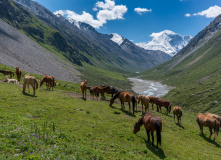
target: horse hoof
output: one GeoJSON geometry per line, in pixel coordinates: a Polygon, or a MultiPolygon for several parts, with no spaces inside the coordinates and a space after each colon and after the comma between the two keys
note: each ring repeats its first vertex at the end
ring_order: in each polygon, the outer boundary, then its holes
{"type": "Polygon", "coordinates": [[[156,148],[155,151],[158,151],[158,148],[156,148]]]}

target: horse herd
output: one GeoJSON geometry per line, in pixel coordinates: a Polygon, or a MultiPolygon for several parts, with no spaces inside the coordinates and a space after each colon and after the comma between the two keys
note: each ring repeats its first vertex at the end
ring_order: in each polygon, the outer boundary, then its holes
{"type": "MultiPolygon", "coordinates": [[[[143,116],[139,119],[137,123],[135,123],[133,133],[137,133],[142,125],[145,127],[148,139],[148,143],[150,140],[150,133],[151,131],[152,142],[152,146],[154,146],[154,138],[153,134],[156,130],[157,140],[156,150],[158,150],[158,144],[161,144],[161,140],[162,122],[161,118],[154,115],[150,113],[149,106],[150,102],[152,105],[152,111],[154,103],[157,108],[157,112],[161,111],[162,113],[161,107],[166,107],[166,115],[171,112],[172,103],[170,101],[162,99],[158,97],[141,95],[136,96],[129,92],[123,91],[118,91],[116,88],[104,85],[100,87],[96,86],[92,87],[87,86],[87,80],[86,80],[82,82],[81,81],[80,86],[82,94],[82,98],[86,99],[86,93],[87,89],[94,98],[94,96],[98,99],[100,93],[101,99],[105,99],[105,93],[113,95],[109,102],[110,107],[118,97],[121,103],[121,109],[125,109],[124,102],[127,102],[129,106],[129,111],[131,111],[131,107],[130,103],[132,102],[133,112],[134,115],[135,107],[137,112],[137,104],[141,103],[143,116]],[[144,105],[144,110],[143,108],[144,105]]],[[[219,129],[221,121],[221,117],[219,115],[208,113],[205,114],[199,113],[196,118],[196,120],[200,128],[201,134],[203,134],[203,126],[209,127],[210,133],[209,139],[212,135],[212,129],[214,129],[214,141],[218,134],[219,129]]],[[[29,92],[30,94],[29,84],[33,87],[33,96],[35,96],[35,90],[38,89],[38,80],[34,76],[24,75],[23,86],[23,94],[26,90],[26,85],[28,85],[29,92]]],[[[17,66],[15,72],[17,76],[17,81],[16,79],[8,79],[8,74],[11,78],[15,75],[12,71],[4,70],[0,70],[0,74],[1,73],[5,74],[6,82],[11,83],[15,83],[16,85],[20,81],[22,73],[21,69],[17,66]]],[[[41,79],[40,84],[40,88],[45,81],[48,90],[49,89],[52,88],[56,86],[56,82],[54,77],[46,75],[41,79]]],[[[175,120],[175,116],[177,116],[178,124],[181,124],[182,109],[178,106],[173,107],[174,122],[175,120]]]]}
{"type": "MultiPolygon", "coordinates": [[[[170,101],[162,99],[158,97],[141,95],[135,96],[132,93],[124,91],[119,91],[113,87],[105,86],[97,87],[99,86],[93,87],[91,87],[87,86],[87,80],[83,81],[85,82],[81,82],[80,86],[82,94],[82,97],[86,99],[86,90],[88,89],[90,93],[94,97],[95,95],[98,99],[100,93],[102,95],[101,99],[104,99],[104,93],[111,94],[112,94],[112,97],[109,101],[109,105],[112,106],[112,103],[113,105],[115,99],[119,98],[121,103],[121,109],[125,109],[124,102],[128,102],[130,112],[131,108],[130,102],[132,102],[133,110],[133,115],[134,113],[135,107],[137,111],[137,104],[141,103],[143,116],[139,119],[137,123],[135,123],[133,133],[137,133],[142,125],[145,127],[148,139],[148,143],[150,140],[150,133],[151,131],[152,142],[152,146],[154,146],[154,136],[153,134],[155,130],[156,132],[157,141],[156,150],[158,150],[158,144],[161,144],[161,140],[162,122],[161,118],[150,113],[149,106],[149,104],[152,104],[152,110],[154,110],[153,106],[155,103],[157,110],[157,112],[162,112],[161,108],[163,107],[167,108],[165,113],[166,115],[170,113],[171,111],[172,104],[170,101]],[[113,92],[110,92],[110,88],[111,90],[113,92]],[[145,109],[143,110],[143,105],[145,109]]],[[[212,135],[213,134],[212,129],[214,129],[214,142],[217,135],[218,137],[218,133],[220,126],[221,120],[221,116],[214,114],[208,113],[204,114],[200,113],[196,115],[196,120],[200,128],[201,134],[203,134],[203,126],[208,127],[209,127],[210,133],[209,139],[212,135]]],[[[174,122],[175,120],[175,116],[177,117],[178,125],[181,125],[182,109],[180,106],[176,106],[173,108],[173,112],[174,122]]]]}
{"type": "MultiPolygon", "coordinates": [[[[38,85],[38,81],[34,76],[24,75],[23,84],[23,92],[24,94],[26,90],[26,86],[28,86],[29,92],[30,93],[29,85],[31,85],[33,89],[33,96],[35,96],[35,90],[38,89],[39,83],[38,85]]],[[[22,73],[21,69],[18,67],[16,67],[16,71],[15,72],[17,77],[17,81],[16,79],[8,79],[8,74],[10,77],[10,78],[14,77],[14,72],[9,70],[0,70],[0,73],[2,73],[4,74],[6,79],[5,82],[17,84],[20,82],[22,73]]],[[[57,86],[56,85],[56,82],[54,78],[54,77],[46,75],[46,76],[43,77],[40,82],[40,87],[42,86],[45,81],[48,90],[50,90],[51,87],[53,92],[53,87],[57,86]]]]}

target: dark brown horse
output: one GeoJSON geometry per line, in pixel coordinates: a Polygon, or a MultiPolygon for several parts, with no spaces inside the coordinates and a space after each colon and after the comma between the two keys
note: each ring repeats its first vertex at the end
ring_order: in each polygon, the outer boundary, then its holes
{"type": "Polygon", "coordinates": [[[105,93],[113,95],[111,96],[114,97],[112,96],[118,92],[118,90],[113,87],[108,86],[104,85],[103,85],[100,87],[105,88],[105,93]]]}
{"type": "Polygon", "coordinates": [[[87,85],[87,80],[85,80],[85,81],[80,83],[81,93],[82,91],[82,97],[86,99],[86,95],[87,85]]]}
{"type": "Polygon", "coordinates": [[[156,104],[156,100],[160,97],[150,96],[149,95],[150,103],[152,103],[152,108],[153,110],[153,105],[156,104]]]}
{"type": "Polygon", "coordinates": [[[202,113],[198,113],[196,117],[196,120],[200,128],[201,134],[202,136],[203,132],[203,126],[208,127],[209,127],[210,133],[209,139],[210,137],[211,139],[212,133],[212,129],[214,129],[214,142],[215,140],[215,139],[218,135],[220,125],[219,120],[218,122],[215,118],[206,116],[203,114],[202,113]]]}
{"type": "Polygon", "coordinates": [[[112,97],[114,98],[110,99],[110,106],[112,106],[112,103],[113,105],[115,99],[118,98],[120,99],[121,103],[121,109],[125,109],[124,102],[128,102],[129,108],[129,112],[130,110],[130,103],[132,100],[133,110],[133,115],[134,113],[135,105],[136,101],[135,97],[132,93],[123,91],[121,91],[117,93],[112,97]]]}
{"type": "Polygon", "coordinates": [[[154,137],[153,132],[156,131],[157,139],[157,144],[156,149],[158,152],[158,144],[162,145],[161,144],[161,136],[162,126],[162,122],[161,118],[153,115],[149,112],[147,112],[137,121],[139,122],[135,123],[134,128],[133,134],[134,132],[135,134],[139,131],[141,126],[144,125],[144,127],[145,127],[148,139],[148,143],[150,140],[150,136],[149,132],[151,132],[152,142],[152,146],[154,146],[154,137]]]}
{"type": "Polygon", "coordinates": [[[174,120],[175,122],[175,114],[177,117],[178,123],[179,125],[179,121],[181,125],[181,121],[182,111],[181,107],[177,106],[176,105],[173,109],[174,120]]]}
{"type": "Polygon", "coordinates": [[[51,87],[53,92],[53,88],[55,85],[55,80],[53,76],[49,76],[47,75],[45,76],[41,79],[40,86],[41,87],[45,81],[46,85],[48,90],[49,88],[49,91],[51,87]]]}
{"type": "Polygon", "coordinates": [[[22,72],[20,68],[18,67],[16,67],[16,72],[15,72],[17,76],[17,79],[20,83],[21,74],[22,72]]]}
{"type": "Polygon", "coordinates": [[[171,112],[171,109],[172,103],[166,100],[165,100],[158,98],[158,100],[157,98],[155,102],[157,106],[157,110],[159,113],[159,108],[162,113],[161,108],[161,107],[165,107],[167,111],[164,113],[167,114],[171,112]]]}
{"type": "Polygon", "coordinates": [[[92,96],[94,100],[94,96],[97,97],[97,101],[99,96],[99,91],[98,93],[95,89],[95,87],[91,87],[87,86],[87,88],[92,96]]]}
{"type": "Polygon", "coordinates": [[[6,77],[6,75],[10,75],[10,78],[14,77],[14,72],[7,70],[0,70],[0,73],[3,73],[6,77]]]}

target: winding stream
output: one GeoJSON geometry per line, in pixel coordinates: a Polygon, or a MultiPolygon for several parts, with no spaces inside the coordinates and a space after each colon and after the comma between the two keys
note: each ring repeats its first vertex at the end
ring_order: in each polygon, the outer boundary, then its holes
{"type": "Polygon", "coordinates": [[[151,96],[161,97],[168,93],[171,90],[175,88],[173,87],[161,84],[160,82],[148,80],[144,80],[136,78],[128,78],[132,83],[133,81],[133,88],[132,86],[133,91],[139,94],[151,96]]]}

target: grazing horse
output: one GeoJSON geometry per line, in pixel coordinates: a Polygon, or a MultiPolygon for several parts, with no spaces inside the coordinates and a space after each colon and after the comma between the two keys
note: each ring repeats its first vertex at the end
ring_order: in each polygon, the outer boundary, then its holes
{"type": "Polygon", "coordinates": [[[129,108],[129,112],[130,110],[130,103],[132,100],[133,110],[133,115],[134,113],[134,112],[136,101],[135,97],[132,93],[123,91],[119,91],[121,92],[116,93],[113,98],[110,99],[110,106],[112,106],[112,103],[113,105],[115,99],[118,98],[120,99],[121,103],[121,109],[125,109],[124,102],[128,102],[129,108]]]}
{"type": "Polygon", "coordinates": [[[82,97],[86,99],[86,94],[87,84],[87,80],[85,80],[85,81],[80,83],[81,93],[82,91],[82,97]]]}
{"type": "Polygon", "coordinates": [[[156,104],[156,99],[157,101],[158,97],[150,96],[149,95],[150,103],[152,103],[152,108],[153,110],[153,105],[156,104]]]}
{"type": "Polygon", "coordinates": [[[215,114],[209,113],[208,112],[203,115],[210,117],[213,117],[220,122],[221,125],[221,116],[215,114]]]}
{"type": "Polygon", "coordinates": [[[175,116],[176,114],[178,121],[178,125],[180,121],[180,125],[181,123],[182,110],[181,107],[177,106],[176,105],[173,109],[174,120],[175,122],[175,116]]]}
{"type": "Polygon", "coordinates": [[[153,133],[156,129],[157,141],[156,151],[158,151],[158,144],[162,145],[161,144],[161,136],[162,126],[162,122],[161,118],[153,115],[149,112],[146,112],[138,121],[136,124],[135,122],[134,129],[133,133],[135,134],[139,131],[141,126],[144,125],[144,127],[145,127],[148,138],[148,143],[150,140],[150,136],[149,132],[151,132],[152,142],[152,146],[154,146],[154,137],[153,133]]]}
{"type": "Polygon", "coordinates": [[[56,83],[55,84],[55,80],[53,76],[49,76],[47,75],[45,76],[41,79],[40,86],[41,87],[45,81],[46,83],[47,89],[51,90],[50,89],[51,87],[53,92],[53,87],[54,87],[56,83]]]}
{"type": "Polygon", "coordinates": [[[166,100],[165,100],[158,98],[158,100],[157,98],[155,102],[157,106],[157,111],[159,111],[159,108],[162,113],[161,108],[161,107],[165,107],[167,111],[164,113],[167,114],[171,112],[171,109],[172,103],[166,100]]]}
{"type": "Polygon", "coordinates": [[[26,84],[28,85],[29,93],[30,93],[29,85],[30,83],[33,89],[33,96],[35,96],[35,90],[38,89],[38,82],[36,78],[32,76],[25,75],[24,78],[23,89],[23,93],[25,93],[26,88],[26,84]]]}
{"type": "Polygon", "coordinates": [[[101,96],[101,99],[106,99],[104,95],[106,88],[107,87],[100,87],[96,86],[94,89],[96,93],[97,91],[98,95],[100,92],[101,96]]]}
{"type": "Polygon", "coordinates": [[[147,108],[149,113],[149,104],[150,100],[148,96],[142,95],[138,95],[138,105],[141,101],[142,109],[142,114],[143,112],[143,104],[145,107],[145,112],[143,113],[147,112],[147,108]]]}
{"type": "Polygon", "coordinates": [[[100,87],[105,88],[105,93],[113,95],[111,96],[114,97],[112,96],[118,92],[118,90],[113,87],[103,85],[100,87]]]}
{"type": "Polygon", "coordinates": [[[0,70],[0,73],[3,73],[6,77],[6,75],[10,75],[10,78],[14,77],[14,72],[6,70],[0,70]]]}
{"type": "Polygon", "coordinates": [[[200,113],[198,113],[196,117],[196,120],[200,128],[201,134],[202,136],[203,132],[203,126],[208,127],[209,127],[210,133],[209,139],[210,138],[211,138],[212,133],[212,129],[214,129],[214,142],[215,140],[215,139],[218,135],[220,125],[219,120],[218,122],[215,118],[206,116],[204,114],[200,113]]]}
{"type": "Polygon", "coordinates": [[[98,100],[99,94],[100,93],[95,90],[95,87],[91,87],[87,86],[87,88],[92,96],[94,100],[94,96],[98,97],[97,98],[98,100]]]}
{"type": "Polygon", "coordinates": [[[17,79],[20,83],[21,73],[22,73],[20,68],[18,67],[16,67],[16,72],[15,72],[17,76],[17,79]]]}

